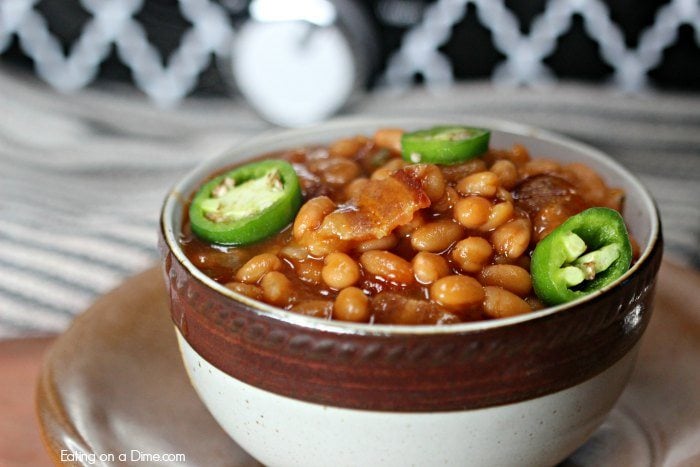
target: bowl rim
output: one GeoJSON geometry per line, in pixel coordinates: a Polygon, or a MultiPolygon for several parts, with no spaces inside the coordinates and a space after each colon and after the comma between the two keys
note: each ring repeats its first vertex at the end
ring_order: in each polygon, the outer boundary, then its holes
{"type": "MultiPolygon", "coordinates": [[[[304,328],[340,334],[367,335],[430,335],[471,333],[513,326],[521,323],[542,319],[596,299],[600,296],[620,286],[646,263],[659,240],[660,232],[660,218],[656,204],[649,191],[637,177],[626,168],[604,152],[589,145],[551,131],[512,121],[471,115],[451,116],[442,120],[431,118],[346,117],[333,119],[324,123],[307,128],[282,130],[278,129],[267,130],[225,152],[204,160],[188,171],[168,192],[162,206],[160,218],[161,235],[168,250],[191,276],[219,294],[245,305],[258,317],[270,318],[304,328]],[[292,312],[258,301],[229,289],[210,278],[196,267],[185,255],[177,240],[173,226],[173,213],[187,202],[192,186],[198,186],[204,176],[214,170],[210,166],[230,157],[235,153],[253,150],[258,145],[272,145],[292,137],[315,137],[320,140],[328,133],[345,129],[349,132],[359,126],[377,128],[414,126],[423,124],[433,125],[442,124],[454,124],[484,127],[501,132],[538,139],[574,150],[603,163],[613,166],[627,177],[629,181],[642,195],[642,202],[651,224],[649,240],[636,263],[622,276],[612,283],[581,298],[559,305],[511,317],[446,325],[442,326],[432,324],[408,325],[356,323],[319,318],[292,312]]],[[[315,141],[311,138],[309,144],[315,141]]]]}

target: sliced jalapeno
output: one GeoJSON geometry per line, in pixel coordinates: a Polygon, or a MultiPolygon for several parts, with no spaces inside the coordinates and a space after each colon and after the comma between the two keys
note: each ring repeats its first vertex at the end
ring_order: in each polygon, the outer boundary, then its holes
{"type": "Polygon", "coordinates": [[[264,239],[277,233],[290,224],[301,206],[302,196],[298,178],[293,168],[288,162],[281,160],[269,160],[248,164],[221,175],[204,184],[195,195],[190,206],[189,215],[192,231],[207,242],[228,245],[247,245],[264,239]]]}
{"type": "Polygon", "coordinates": [[[531,272],[534,290],[540,300],[550,305],[561,304],[578,298],[602,288],[616,280],[629,269],[632,258],[632,250],[627,230],[624,221],[619,213],[613,209],[597,207],[588,209],[571,217],[551,232],[537,244],[531,259],[531,272]]]}
{"type": "Polygon", "coordinates": [[[460,126],[438,126],[431,128],[403,134],[401,141],[403,159],[413,163],[429,163],[446,165],[459,163],[479,156],[488,150],[490,136],[490,132],[484,129],[460,126]]]}

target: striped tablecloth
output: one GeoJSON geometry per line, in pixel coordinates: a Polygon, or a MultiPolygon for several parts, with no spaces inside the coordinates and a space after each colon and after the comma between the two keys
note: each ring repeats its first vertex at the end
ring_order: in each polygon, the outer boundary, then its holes
{"type": "MultiPolygon", "coordinates": [[[[156,109],[132,89],[93,89],[77,95],[59,95],[31,78],[0,70],[0,338],[60,331],[94,299],[157,260],[156,233],[159,206],[167,190],[186,171],[205,158],[215,156],[249,136],[270,128],[240,102],[224,99],[191,99],[175,110],[156,109]]],[[[661,209],[668,254],[683,263],[700,267],[700,95],[654,94],[630,97],[609,89],[568,84],[546,89],[495,89],[486,83],[459,86],[436,94],[418,89],[407,94],[377,93],[356,98],[345,114],[391,116],[424,116],[447,119],[466,114],[478,114],[518,121],[560,132],[604,149],[641,177],[654,194],[661,209]]]]}

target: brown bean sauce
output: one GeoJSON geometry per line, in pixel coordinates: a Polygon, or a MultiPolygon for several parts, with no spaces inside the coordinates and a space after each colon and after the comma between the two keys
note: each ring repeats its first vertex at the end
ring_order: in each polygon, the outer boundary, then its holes
{"type": "MultiPolygon", "coordinates": [[[[512,264],[529,272],[529,259],[536,242],[569,217],[591,206],[602,205],[621,210],[623,197],[619,189],[609,189],[591,169],[584,173],[598,177],[590,183],[572,168],[555,162],[537,163],[522,146],[490,151],[482,157],[453,166],[438,166],[439,172],[425,164],[409,166],[395,150],[396,145],[379,146],[373,138],[359,136],[334,142],[327,147],[312,146],[267,154],[259,159],[275,158],[287,160],[292,164],[300,180],[304,203],[321,196],[328,197],[334,204],[333,213],[323,216],[321,225],[300,235],[291,226],[267,240],[245,247],[230,247],[210,244],[195,237],[186,218],[180,241],[185,255],[202,271],[217,282],[267,300],[261,279],[249,287],[236,287],[238,269],[264,252],[274,254],[282,261],[278,270],[291,282],[293,291],[284,308],[302,313],[332,319],[334,301],[340,291],[325,284],[322,277],[325,256],[331,252],[343,252],[360,266],[360,277],[352,286],[360,289],[368,298],[368,323],[443,324],[489,319],[508,315],[508,310],[496,309],[501,301],[487,296],[495,291],[480,274],[483,267],[499,264],[512,264]],[[483,300],[460,304],[459,296],[445,304],[433,299],[440,284],[423,284],[415,280],[392,280],[391,261],[379,266],[386,268],[385,274],[370,274],[362,263],[373,258],[362,252],[375,248],[395,255],[398,267],[410,263],[418,252],[410,237],[415,228],[440,220],[460,225],[460,237],[439,251],[429,251],[445,260],[448,275],[469,276],[481,282],[484,290],[469,289],[483,300]],[[478,228],[461,226],[453,213],[455,201],[478,194],[458,191],[474,184],[460,183],[465,177],[487,172],[497,161],[509,161],[498,168],[515,166],[518,179],[487,187],[492,196],[481,196],[488,200],[490,222],[478,228]],[[463,247],[457,262],[452,255],[456,243],[470,237],[482,237],[493,248],[483,263],[483,254],[463,247]],[[508,242],[510,233],[531,240],[525,252],[515,251],[508,242]],[[518,231],[523,226],[530,226],[529,231],[518,231]],[[478,262],[470,263],[471,254],[478,262]],[[534,170],[547,172],[533,174],[534,170]]],[[[519,304],[518,309],[537,309],[543,307],[533,292],[523,295],[521,290],[530,290],[527,284],[514,284],[512,293],[506,286],[498,293],[519,304]]],[[[432,238],[428,235],[420,248],[430,248],[432,238]]],[[[473,242],[481,248],[488,248],[484,242],[473,242]]]]}

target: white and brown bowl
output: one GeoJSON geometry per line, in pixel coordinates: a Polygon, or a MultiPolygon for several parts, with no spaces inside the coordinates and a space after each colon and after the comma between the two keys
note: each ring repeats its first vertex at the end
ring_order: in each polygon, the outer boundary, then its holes
{"type": "Polygon", "coordinates": [[[553,465],[568,456],[598,427],[619,396],[632,370],[639,341],[650,318],[655,280],[663,251],[659,216],[651,196],[633,175],[607,156],[589,146],[528,126],[477,118],[465,118],[458,123],[491,128],[493,147],[509,147],[516,142],[524,145],[534,154],[568,162],[583,162],[599,172],[608,183],[626,191],[624,218],[641,248],[640,258],[624,276],[603,290],[567,304],[511,318],[441,326],[368,325],[323,320],[288,312],[237,294],[208,278],[187,259],[178,243],[187,201],[204,178],[218,169],[271,151],[336,140],[353,134],[370,134],[380,127],[420,128],[437,123],[423,120],[352,120],[332,122],[310,129],[276,132],[251,140],[191,171],[167,196],[162,213],[161,248],[172,313],[185,365],[195,389],[217,421],[241,446],[264,464],[273,466],[382,465],[553,465]]]}

